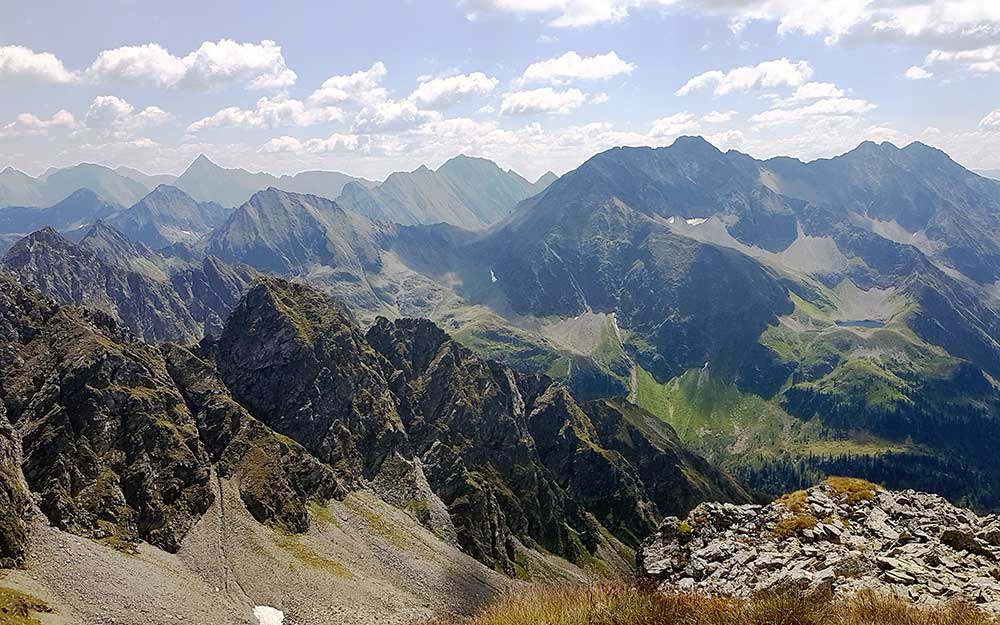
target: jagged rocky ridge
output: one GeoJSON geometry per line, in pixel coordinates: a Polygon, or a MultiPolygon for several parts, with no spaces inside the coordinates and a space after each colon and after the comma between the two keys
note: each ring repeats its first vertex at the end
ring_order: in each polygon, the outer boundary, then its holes
{"type": "Polygon", "coordinates": [[[892,594],[920,603],[940,603],[956,600],[976,604],[994,613],[1000,612],[1000,519],[995,515],[979,516],[970,510],[952,505],[939,496],[915,491],[891,491],[857,479],[831,478],[817,486],[785,496],[766,506],[705,503],[698,506],[683,521],[675,517],[665,518],[657,534],[645,543],[640,556],[642,573],[655,581],[666,592],[702,592],[732,596],[749,596],[760,591],[799,592],[823,597],[853,593],[865,589],[892,594]]]}
{"type": "MultiPolygon", "coordinates": [[[[582,564],[625,570],[633,548],[663,514],[682,513],[704,498],[746,502],[743,488],[680,446],[670,428],[650,427],[652,416],[616,402],[579,406],[566,392],[543,377],[518,375],[508,368],[476,358],[428,321],[381,321],[366,335],[345,311],[315,289],[263,277],[240,301],[219,337],[209,336],[196,349],[144,343],[106,314],[56,304],[4,273],[0,279],[0,312],[5,333],[0,389],[9,428],[1,429],[0,466],[3,470],[4,526],[26,529],[25,482],[51,524],[125,549],[140,539],[173,552],[214,500],[213,475],[236,480],[243,503],[255,518],[295,533],[309,528],[308,506],[359,489],[372,490],[480,560],[512,575],[520,573],[518,552],[535,546],[582,564]],[[642,480],[663,473],[664,483],[646,488],[642,480]]],[[[13,532],[0,557],[14,565],[23,557],[24,535],[13,532]]]]}
{"type": "Polygon", "coordinates": [[[139,243],[131,241],[109,225],[99,221],[77,245],[50,228],[39,230],[16,243],[2,259],[2,267],[60,302],[84,305],[104,312],[123,323],[137,335],[151,341],[197,342],[205,333],[219,332],[224,320],[252,281],[257,272],[241,265],[230,265],[212,256],[189,262],[182,262],[159,255],[139,243]]]}

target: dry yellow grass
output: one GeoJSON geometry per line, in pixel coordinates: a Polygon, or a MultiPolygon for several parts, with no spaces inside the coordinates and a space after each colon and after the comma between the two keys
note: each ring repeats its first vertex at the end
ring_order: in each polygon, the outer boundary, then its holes
{"type": "Polygon", "coordinates": [[[884,490],[882,487],[873,483],[862,479],[830,476],[824,481],[833,491],[837,495],[845,499],[847,503],[855,503],[862,500],[869,501],[873,500],[877,491],[884,490]]]}
{"type": "Polygon", "coordinates": [[[895,599],[862,594],[850,599],[827,602],[787,595],[762,595],[749,601],[692,594],[668,595],[627,586],[605,585],[584,587],[533,588],[505,596],[476,616],[462,620],[439,620],[431,625],[1000,625],[1000,621],[969,605],[955,604],[933,608],[917,607],[895,599]]]}

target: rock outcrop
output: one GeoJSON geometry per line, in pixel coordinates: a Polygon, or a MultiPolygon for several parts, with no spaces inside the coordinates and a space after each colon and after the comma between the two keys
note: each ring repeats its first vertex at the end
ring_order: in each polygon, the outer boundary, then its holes
{"type": "Polygon", "coordinates": [[[656,580],[663,591],[692,591],[731,596],[749,596],[759,591],[796,592],[820,596],[848,594],[867,589],[930,605],[955,600],[973,603],[1000,614],[1000,519],[996,515],[980,516],[970,510],[954,506],[940,496],[913,491],[890,491],[858,479],[830,478],[816,487],[786,495],[767,506],[701,503],[683,520],[670,516],[663,521],[657,534],[645,543],[640,557],[642,574],[656,580]]]}

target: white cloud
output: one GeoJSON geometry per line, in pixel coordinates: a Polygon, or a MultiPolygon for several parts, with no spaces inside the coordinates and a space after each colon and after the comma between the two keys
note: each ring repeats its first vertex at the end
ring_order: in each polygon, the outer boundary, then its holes
{"type": "Polygon", "coordinates": [[[259,43],[239,43],[225,38],[216,42],[206,41],[197,49],[182,57],[176,57],[157,43],[122,47],[101,52],[85,74],[88,79],[96,82],[123,81],[145,83],[167,88],[179,88],[205,90],[232,84],[242,84],[251,89],[285,89],[295,84],[296,73],[287,67],[280,47],[274,41],[264,40],[259,43]]]}
{"type": "Polygon", "coordinates": [[[715,133],[707,134],[703,137],[715,146],[721,150],[738,149],[744,144],[745,136],[743,132],[739,130],[731,129],[715,133]]]}
{"type": "Polygon", "coordinates": [[[741,66],[725,72],[718,70],[707,71],[692,78],[677,91],[676,95],[687,95],[695,91],[714,86],[714,93],[719,96],[734,92],[747,92],[755,89],[781,87],[785,86],[796,87],[804,84],[813,74],[812,66],[806,61],[793,62],[785,58],[763,62],[755,66],[741,66]]]}
{"type": "Polygon", "coordinates": [[[317,124],[344,120],[344,113],[339,108],[326,106],[310,107],[300,100],[280,96],[272,98],[263,97],[258,100],[254,109],[250,110],[237,107],[227,107],[210,116],[188,125],[187,132],[196,133],[207,129],[225,127],[260,128],[274,128],[284,126],[306,127],[317,124]]]}
{"type": "Polygon", "coordinates": [[[77,128],[79,124],[73,115],[68,110],[60,110],[47,119],[40,118],[34,114],[28,113],[19,114],[12,122],[0,127],[0,137],[4,138],[46,134],[47,130],[60,128],[65,129],[72,129],[77,128]]]}
{"type": "Polygon", "coordinates": [[[919,66],[914,65],[908,68],[904,74],[907,79],[914,80],[922,80],[931,78],[934,74],[919,66]]]}
{"type": "Polygon", "coordinates": [[[71,83],[77,80],[77,76],[66,69],[61,60],[50,53],[38,53],[28,48],[20,46],[0,46],[0,81],[5,82],[71,83]]]}
{"type": "Polygon", "coordinates": [[[670,116],[657,119],[651,125],[650,135],[654,137],[665,137],[697,132],[699,125],[694,115],[687,112],[681,112],[670,116]]]}
{"type": "Polygon", "coordinates": [[[420,106],[427,108],[436,108],[448,106],[456,103],[467,97],[475,95],[483,95],[492,92],[499,83],[497,79],[480,72],[469,74],[463,74],[439,78],[434,78],[422,81],[408,98],[420,106]]]}
{"type": "Polygon", "coordinates": [[[414,102],[407,100],[390,100],[371,103],[363,108],[357,115],[355,119],[355,126],[358,131],[365,132],[396,130],[400,130],[429,121],[440,119],[441,115],[435,111],[428,111],[420,109],[414,102]]]}
{"type": "Polygon", "coordinates": [[[985,130],[1000,131],[1000,109],[995,109],[982,118],[979,123],[979,128],[985,130]]]}
{"type": "Polygon", "coordinates": [[[271,154],[287,153],[327,154],[334,153],[351,153],[361,151],[367,151],[366,147],[371,145],[370,138],[363,135],[355,135],[335,133],[326,138],[315,138],[302,141],[296,138],[288,136],[273,138],[260,148],[260,152],[271,154]]]}
{"type": "Polygon", "coordinates": [[[722,112],[713,110],[702,117],[702,121],[706,123],[719,124],[728,122],[735,116],[736,112],[734,111],[726,111],[722,112]]]}
{"type": "Polygon", "coordinates": [[[526,82],[549,82],[557,84],[563,84],[577,80],[602,80],[611,78],[619,75],[632,73],[635,69],[635,65],[623,60],[613,51],[588,57],[581,57],[576,51],[570,51],[559,57],[531,64],[524,72],[522,78],[526,82]]]}
{"type": "Polygon", "coordinates": [[[731,33],[739,37],[751,22],[775,23],[778,35],[798,33],[822,38],[827,45],[850,43],[925,46],[942,61],[949,60],[970,71],[982,73],[1000,71],[1000,3],[995,0],[458,0],[471,20],[490,12],[506,12],[521,15],[539,15],[548,21],[549,25],[563,27],[584,27],[623,20],[636,10],[656,10],[728,19],[731,33]]]}
{"type": "Polygon", "coordinates": [[[1000,72],[1000,44],[996,44],[977,48],[962,50],[933,50],[927,55],[926,64],[956,62],[963,65],[970,71],[981,73],[1000,72]]]}
{"type": "Polygon", "coordinates": [[[503,94],[499,113],[506,115],[513,115],[543,113],[567,113],[571,110],[582,106],[587,100],[586,94],[576,88],[558,91],[550,87],[546,87],[532,90],[513,92],[503,94]]]}
{"type": "Polygon", "coordinates": [[[826,98],[839,98],[844,96],[844,92],[833,83],[825,82],[808,82],[798,87],[792,97],[793,100],[806,100],[826,98]]]}
{"type": "Polygon", "coordinates": [[[622,21],[634,9],[667,10],[728,18],[732,32],[741,32],[749,22],[763,21],[776,23],[779,34],[798,32],[813,36],[823,36],[826,43],[833,44],[848,39],[895,43],[926,43],[947,49],[972,49],[995,41],[1000,35],[1000,4],[991,0],[907,0],[881,2],[869,0],[524,0],[460,0],[459,5],[472,20],[493,11],[521,14],[538,14],[550,18],[550,25],[565,27],[583,27],[595,24],[622,21]]]}
{"type": "Polygon", "coordinates": [[[173,116],[160,108],[155,106],[149,106],[137,112],[132,104],[121,98],[114,96],[98,96],[91,102],[85,117],[85,122],[87,127],[95,130],[104,131],[128,132],[143,128],[158,126],[172,120],[173,116]]]}
{"type": "Polygon", "coordinates": [[[615,22],[627,17],[629,5],[635,5],[637,0],[459,0],[459,6],[463,8],[471,21],[477,19],[484,13],[494,11],[510,12],[520,14],[534,13],[557,14],[549,23],[558,27],[580,27],[606,22],[615,22]]]}
{"type": "Polygon", "coordinates": [[[307,100],[311,106],[321,106],[335,104],[339,105],[349,101],[366,102],[385,100],[388,96],[388,92],[380,86],[383,79],[387,74],[387,70],[383,62],[378,61],[367,70],[358,71],[349,75],[339,75],[328,78],[307,100]]]}
{"type": "Polygon", "coordinates": [[[829,98],[815,101],[807,105],[795,108],[776,108],[756,114],[750,117],[750,121],[763,126],[787,124],[806,121],[812,122],[819,118],[857,117],[875,108],[874,104],[862,99],[842,98],[829,98]]]}

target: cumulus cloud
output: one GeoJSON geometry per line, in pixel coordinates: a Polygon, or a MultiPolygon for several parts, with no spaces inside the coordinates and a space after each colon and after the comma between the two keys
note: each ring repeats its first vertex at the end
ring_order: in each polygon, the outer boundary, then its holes
{"type": "Polygon", "coordinates": [[[973,72],[981,73],[1000,72],[1000,43],[972,49],[958,50],[933,50],[927,55],[926,65],[938,63],[950,63],[957,62],[973,72]]]}
{"type": "Polygon", "coordinates": [[[494,90],[499,83],[497,79],[480,72],[438,78],[434,78],[422,81],[409,97],[417,105],[426,108],[440,108],[454,104],[469,96],[488,94],[494,90]]]}
{"type": "Polygon", "coordinates": [[[746,92],[756,89],[782,87],[797,87],[807,82],[814,72],[808,61],[793,62],[785,58],[767,61],[754,66],[741,66],[728,71],[714,70],[708,71],[693,77],[677,90],[676,94],[681,96],[713,86],[715,95],[723,95],[735,92],[746,92]]]}
{"type": "Polygon", "coordinates": [[[979,123],[979,128],[991,131],[1000,131],[1000,109],[995,109],[982,118],[979,123]]]}
{"type": "Polygon", "coordinates": [[[642,0],[459,0],[459,6],[465,10],[467,17],[471,20],[477,19],[485,13],[496,11],[510,12],[520,14],[534,13],[555,14],[549,24],[559,27],[578,27],[607,22],[615,22],[627,17],[629,7],[642,0]]]}
{"type": "Polygon", "coordinates": [[[907,69],[904,75],[907,79],[914,80],[923,80],[933,77],[933,73],[928,71],[922,67],[918,66],[912,66],[907,69]]]}
{"type": "Polygon", "coordinates": [[[77,128],[79,124],[75,117],[68,110],[60,110],[48,118],[42,118],[30,113],[19,114],[12,122],[0,127],[0,137],[5,138],[44,134],[51,129],[72,129],[77,128]]]}
{"type": "Polygon", "coordinates": [[[860,39],[876,42],[903,43],[926,43],[948,49],[968,49],[995,42],[1000,34],[1000,4],[986,0],[911,0],[891,2],[876,2],[869,0],[712,0],[460,0],[459,4],[471,20],[490,12],[506,12],[524,15],[533,14],[544,16],[550,25],[560,27],[582,27],[620,21],[628,17],[632,9],[666,10],[729,18],[733,32],[740,32],[746,24],[758,21],[775,23],[780,34],[797,32],[822,37],[827,44],[834,44],[846,39],[860,39]]]}
{"type": "Polygon", "coordinates": [[[290,153],[324,154],[337,153],[350,153],[362,151],[367,151],[366,147],[371,145],[370,138],[363,135],[357,135],[334,133],[328,137],[307,139],[303,141],[291,136],[283,136],[272,139],[262,146],[259,151],[267,154],[290,153]]]}
{"type": "Polygon", "coordinates": [[[517,115],[541,113],[566,113],[583,105],[587,100],[587,95],[578,89],[556,90],[550,87],[531,90],[512,92],[503,94],[500,107],[500,113],[504,115],[517,115]]]}
{"type": "Polygon", "coordinates": [[[225,38],[216,42],[206,41],[197,49],[182,57],[175,56],[157,43],[123,47],[102,51],[85,73],[86,78],[95,82],[125,81],[152,84],[160,87],[205,90],[232,84],[241,84],[250,89],[276,90],[288,88],[296,83],[296,73],[287,67],[280,46],[267,39],[257,43],[240,43],[225,38]]]}
{"type": "Polygon", "coordinates": [[[577,80],[605,80],[619,75],[632,73],[635,69],[635,65],[621,59],[614,51],[587,57],[583,57],[573,50],[558,57],[534,63],[527,67],[523,74],[522,79],[526,82],[549,82],[557,84],[563,84],[577,80]]]}
{"type": "Polygon", "coordinates": [[[702,121],[706,123],[719,124],[729,122],[735,116],[736,112],[734,111],[726,111],[722,112],[714,110],[702,116],[702,121]]]}
{"type": "Polygon", "coordinates": [[[351,101],[360,102],[367,102],[385,100],[388,96],[387,90],[380,86],[382,81],[387,74],[386,66],[379,60],[367,70],[358,71],[348,75],[337,75],[329,78],[306,100],[312,106],[336,105],[351,101]]]}
{"type": "Polygon", "coordinates": [[[95,130],[127,132],[149,127],[159,126],[171,120],[173,116],[160,108],[155,106],[149,106],[139,111],[127,101],[115,96],[98,96],[92,101],[84,118],[87,127],[95,130]]]}
{"type": "Polygon", "coordinates": [[[681,112],[670,116],[657,119],[652,123],[649,135],[653,137],[670,137],[688,133],[694,133],[700,128],[697,120],[693,114],[686,112],[681,112]]]}
{"type": "Polygon", "coordinates": [[[776,108],[758,113],[750,117],[750,121],[763,126],[796,123],[807,121],[813,121],[818,118],[856,117],[874,109],[875,105],[863,99],[841,98],[828,98],[815,101],[804,106],[789,108],[776,108]]]}
{"type": "Polygon", "coordinates": [[[364,107],[355,117],[355,128],[360,131],[365,132],[393,130],[399,130],[425,122],[440,119],[442,115],[435,111],[422,110],[413,102],[409,100],[389,100],[372,103],[364,107]]]}
{"type": "Polygon", "coordinates": [[[488,13],[503,12],[525,15],[538,15],[554,27],[584,27],[623,20],[636,10],[656,10],[728,19],[731,32],[739,36],[748,24],[758,22],[774,24],[779,35],[795,33],[822,38],[826,45],[853,43],[922,46],[932,50],[929,62],[950,62],[963,69],[980,73],[1000,71],[1000,3],[993,0],[901,0],[887,1],[863,0],[492,0],[458,0],[469,19],[477,19],[488,13]]]}
{"type": "Polygon", "coordinates": [[[284,126],[307,127],[317,124],[344,120],[344,112],[338,108],[329,106],[310,107],[302,101],[281,96],[272,98],[264,96],[258,100],[254,109],[242,109],[238,107],[228,107],[189,125],[186,132],[195,133],[208,129],[226,127],[259,128],[274,128],[284,126]]]}
{"type": "Polygon", "coordinates": [[[794,100],[808,100],[826,98],[839,98],[844,96],[844,92],[833,83],[825,82],[808,82],[798,87],[791,98],[794,100]]]}
{"type": "Polygon", "coordinates": [[[0,82],[70,83],[75,81],[79,78],[72,72],[66,69],[61,60],[51,53],[39,53],[23,46],[1,46],[0,51],[0,82]]]}

